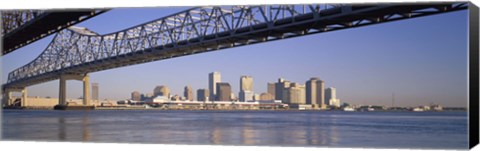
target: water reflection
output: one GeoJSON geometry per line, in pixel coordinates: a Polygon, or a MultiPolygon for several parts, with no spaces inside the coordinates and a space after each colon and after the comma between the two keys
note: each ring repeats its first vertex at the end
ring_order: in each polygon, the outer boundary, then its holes
{"type": "Polygon", "coordinates": [[[242,129],[242,144],[247,145],[253,145],[255,144],[255,140],[254,140],[255,138],[254,131],[250,125],[246,124],[245,123],[242,129]]]}
{"type": "Polygon", "coordinates": [[[331,146],[337,143],[338,141],[338,133],[337,129],[338,125],[336,122],[336,119],[328,116],[320,120],[317,118],[310,118],[311,124],[309,124],[308,131],[311,134],[307,136],[308,142],[306,145],[316,145],[327,146],[331,146]]]}
{"type": "Polygon", "coordinates": [[[212,130],[210,132],[210,142],[213,144],[221,144],[222,142],[222,134],[221,127],[217,126],[222,123],[219,122],[220,119],[217,116],[213,115],[212,122],[212,130]]]}
{"type": "MultiPolygon", "coordinates": [[[[329,132],[331,132],[329,136],[329,137],[331,141],[330,145],[338,145],[336,144],[340,141],[340,137],[338,137],[338,133],[337,126],[330,126],[330,128],[329,132]]],[[[333,118],[331,118],[332,124],[333,125],[337,125],[337,119],[333,118]]]]}
{"type": "Polygon", "coordinates": [[[90,141],[91,139],[91,137],[89,125],[90,123],[89,124],[89,119],[88,115],[85,115],[82,119],[82,131],[83,129],[82,134],[83,134],[82,137],[83,135],[82,140],[85,141],[90,141]]]}
{"type": "Polygon", "coordinates": [[[260,118],[247,114],[236,119],[236,125],[231,125],[224,117],[215,115],[212,116],[212,122],[206,126],[211,126],[209,130],[209,144],[228,144],[251,145],[262,145],[289,144],[297,146],[310,145],[330,146],[339,142],[337,123],[336,119],[324,118],[325,117],[320,118],[316,116],[308,115],[299,120],[295,118],[284,118],[276,116],[267,116],[264,118],[260,118]],[[272,122],[273,121],[281,121],[279,122],[272,122]]]}
{"type": "Polygon", "coordinates": [[[62,141],[82,141],[86,142],[91,140],[92,136],[90,129],[90,120],[88,115],[83,115],[80,120],[75,120],[75,118],[70,117],[66,117],[62,115],[61,116],[57,118],[58,132],[57,136],[57,140],[62,141]],[[82,139],[79,140],[77,139],[73,139],[77,137],[82,139]]]}
{"type": "Polygon", "coordinates": [[[62,116],[58,118],[58,124],[59,128],[58,135],[58,139],[62,141],[65,140],[66,140],[66,129],[65,118],[62,116]]]}
{"type": "MultiPolygon", "coordinates": [[[[293,146],[342,146],[397,147],[414,147],[459,148],[467,144],[466,135],[467,118],[465,114],[436,113],[425,113],[424,117],[410,118],[399,118],[394,121],[382,115],[377,115],[357,113],[354,115],[345,113],[289,112],[198,112],[172,111],[101,111],[87,112],[77,111],[65,112],[35,111],[19,111],[12,114],[4,114],[2,133],[3,138],[11,140],[46,140],[98,142],[137,143],[186,144],[244,145],[293,146]],[[438,117],[442,114],[454,118],[428,118],[428,114],[433,114],[438,117]],[[410,133],[416,133],[415,137],[411,137],[410,133]],[[404,127],[413,127],[417,129],[410,129],[404,127]],[[369,117],[374,117],[375,121],[369,117]]],[[[406,114],[418,114],[416,113],[402,113],[406,114]]]]}

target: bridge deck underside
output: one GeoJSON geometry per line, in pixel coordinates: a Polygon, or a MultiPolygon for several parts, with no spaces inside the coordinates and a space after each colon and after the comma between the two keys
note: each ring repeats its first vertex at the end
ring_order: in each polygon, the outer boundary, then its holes
{"type": "Polygon", "coordinates": [[[104,11],[82,10],[78,10],[80,11],[66,12],[58,11],[45,13],[29,21],[23,25],[12,31],[7,33],[2,37],[3,41],[3,55],[7,54],[17,49],[34,42],[42,38],[57,32],[70,26],[81,22],[102,13],[104,11]]]}

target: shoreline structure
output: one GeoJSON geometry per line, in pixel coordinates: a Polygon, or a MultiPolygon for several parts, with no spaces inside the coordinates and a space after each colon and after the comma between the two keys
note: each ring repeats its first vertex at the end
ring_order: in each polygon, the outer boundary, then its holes
{"type": "MultiPolygon", "coordinates": [[[[230,108],[207,108],[209,109],[201,108],[159,108],[140,106],[83,106],[73,105],[66,108],[60,110],[118,110],[116,111],[125,110],[149,110],[166,111],[170,110],[187,111],[253,111],[251,112],[260,111],[271,111],[300,112],[305,111],[312,112],[310,111],[321,112],[326,112],[330,111],[339,112],[419,112],[419,111],[403,109],[405,110],[363,110],[345,111],[341,109],[302,109],[291,109],[287,108],[279,109],[250,109],[234,108],[236,109],[230,108]]],[[[55,107],[4,107],[3,110],[56,110],[55,107]]],[[[468,111],[464,108],[446,108],[446,109],[439,111],[434,110],[422,111],[420,112],[433,112],[464,111],[468,111]]]]}

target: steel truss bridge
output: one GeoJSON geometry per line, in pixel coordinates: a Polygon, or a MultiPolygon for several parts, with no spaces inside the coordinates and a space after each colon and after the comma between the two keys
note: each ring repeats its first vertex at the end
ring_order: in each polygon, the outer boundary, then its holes
{"type": "Polygon", "coordinates": [[[104,10],[91,10],[63,11],[55,10],[57,11],[47,10],[13,10],[11,11],[1,11],[0,13],[2,25],[1,32],[1,37],[3,41],[3,46],[2,53],[4,55],[24,46],[34,42],[40,39],[70,26],[78,23],[88,19],[106,11],[104,10]]]}
{"type": "Polygon", "coordinates": [[[77,27],[72,27],[59,31],[52,41],[46,48],[41,55],[29,63],[9,73],[7,83],[3,85],[3,89],[10,88],[24,88],[31,85],[62,78],[63,75],[77,75],[81,77],[93,72],[131,65],[183,56],[241,46],[312,34],[370,25],[393,21],[468,9],[468,2],[449,2],[422,4],[418,3],[404,4],[333,5],[283,5],[200,7],[193,8],[121,31],[103,35],[98,34],[85,28],[77,27]]]}

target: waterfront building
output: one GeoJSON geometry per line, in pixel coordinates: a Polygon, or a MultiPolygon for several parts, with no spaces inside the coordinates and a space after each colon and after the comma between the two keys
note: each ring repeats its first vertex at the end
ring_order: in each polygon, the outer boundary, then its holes
{"type": "Polygon", "coordinates": [[[220,82],[221,82],[221,74],[218,72],[213,72],[209,74],[209,80],[208,85],[209,83],[210,99],[211,101],[218,100],[217,97],[216,92],[217,94],[217,86],[216,84],[220,82]]]}
{"type": "Polygon", "coordinates": [[[268,93],[261,93],[260,96],[260,100],[274,100],[274,98],[272,94],[268,93]]]}
{"type": "Polygon", "coordinates": [[[166,96],[168,98],[170,95],[170,89],[166,86],[160,85],[162,86],[158,86],[154,88],[153,93],[153,97],[160,96],[166,96]]]}
{"type": "Polygon", "coordinates": [[[254,92],[252,91],[247,90],[243,90],[239,92],[239,101],[244,102],[249,100],[253,100],[254,94],[254,92]]]}
{"type": "Polygon", "coordinates": [[[432,104],[430,108],[431,110],[436,111],[443,111],[443,107],[441,105],[437,104],[432,104]]]}
{"type": "Polygon", "coordinates": [[[185,86],[184,89],[184,94],[185,100],[189,100],[192,101],[193,99],[193,92],[191,91],[193,91],[191,87],[189,86],[185,86]]]}
{"type": "Polygon", "coordinates": [[[253,95],[253,100],[261,100],[260,97],[260,95],[256,93],[253,95]]]}
{"type": "Polygon", "coordinates": [[[289,104],[306,104],[305,97],[305,86],[297,83],[292,83],[291,82],[290,87],[286,88],[283,93],[284,95],[284,103],[289,104]]]}
{"type": "Polygon", "coordinates": [[[153,93],[146,93],[145,96],[147,98],[149,98],[153,97],[153,93]]]}
{"type": "Polygon", "coordinates": [[[197,100],[200,101],[208,101],[208,98],[210,93],[208,89],[198,89],[197,92],[197,100]]]}
{"type": "Polygon", "coordinates": [[[174,101],[180,101],[181,99],[182,98],[178,95],[175,95],[171,97],[171,100],[174,101]]]}
{"type": "Polygon", "coordinates": [[[94,101],[98,101],[99,99],[99,87],[98,83],[92,83],[92,100],[94,101]]]}
{"type": "Polygon", "coordinates": [[[271,94],[274,98],[275,96],[275,83],[267,83],[267,93],[271,94]]]}
{"type": "Polygon", "coordinates": [[[163,96],[159,96],[157,97],[152,99],[146,102],[160,104],[160,103],[165,104],[169,104],[164,108],[173,109],[213,109],[236,110],[242,110],[263,109],[283,109],[288,108],[288,104],[284,104],[279,100],[272,100],[252,101],[242,102],[222,101],[218,101],[206,103],[197,101],[172,101],[163,96]]]}
{"type": "Polygon", "coordinates": [[[145,102],[156,103],[165,103],[170,102],[170,99],[168,97],[164,96],[156,96],[155,98],[149,99],[145,102]]]}
{"type": "Polygon", "coordinates": [[[140,92],[136,91],[135,91],[131,93],[131,100],[136,101],[141,101],[142,96],[141,96],[140,92]]]}
{"type": "Polygon", "coordinates": [[[275,100],[286,100],[282,97],[284,97],[284,94],[283,93],[287,87],[288,88],[290,86],[290,82],[285,80],[286,79],[280,78],[279,78],[277,83],[275,83],[275,100]]]}
{"type": "Polygon", "coordinates": [[[425,111],[429,111],[430,110],[430,106],[425,105],[425,106],[420,107],[423,108],[425,111]]]}
{"type": "Polygon", "coordinates": [[[232,94],[231,89],[231,87],[229,83],[221,82],[217,83],[216,84],[216,89],[217,93],[216,91],[217,99],[215,100],[220,101],[230,101],[231,99],[232,94]]]}
{"type": "Polygon", "coordinates": [[[231,92],[230,99],[230,101],[238,101],[238,99],[235,95],[235,93],[231,92]]]}
{"type": "Polygon", "coordinates": [[[340,100],[336,98],[336,89],[334,87],[330,87],[326,89],[325,90],[325,98],[326,104],[330,105],[331,106],[340,107],[340,100]]]}
{"type": "Polygon", "coordinates": [[[312,78],[306,82],[306,103],[309,104],[315,105],[317,107],[325,107],[325,100],[324,81],[319,79],[320,78],[313,77],[315,78],[312,78]]]}
{"type": "Polygon", "coordinates": [[[336,98],[338,99],[333,99],[331,100],[331,104],[328,104],[331,106],[338,107],[342,106],[341,105],[340,99],[336,98]]]}

